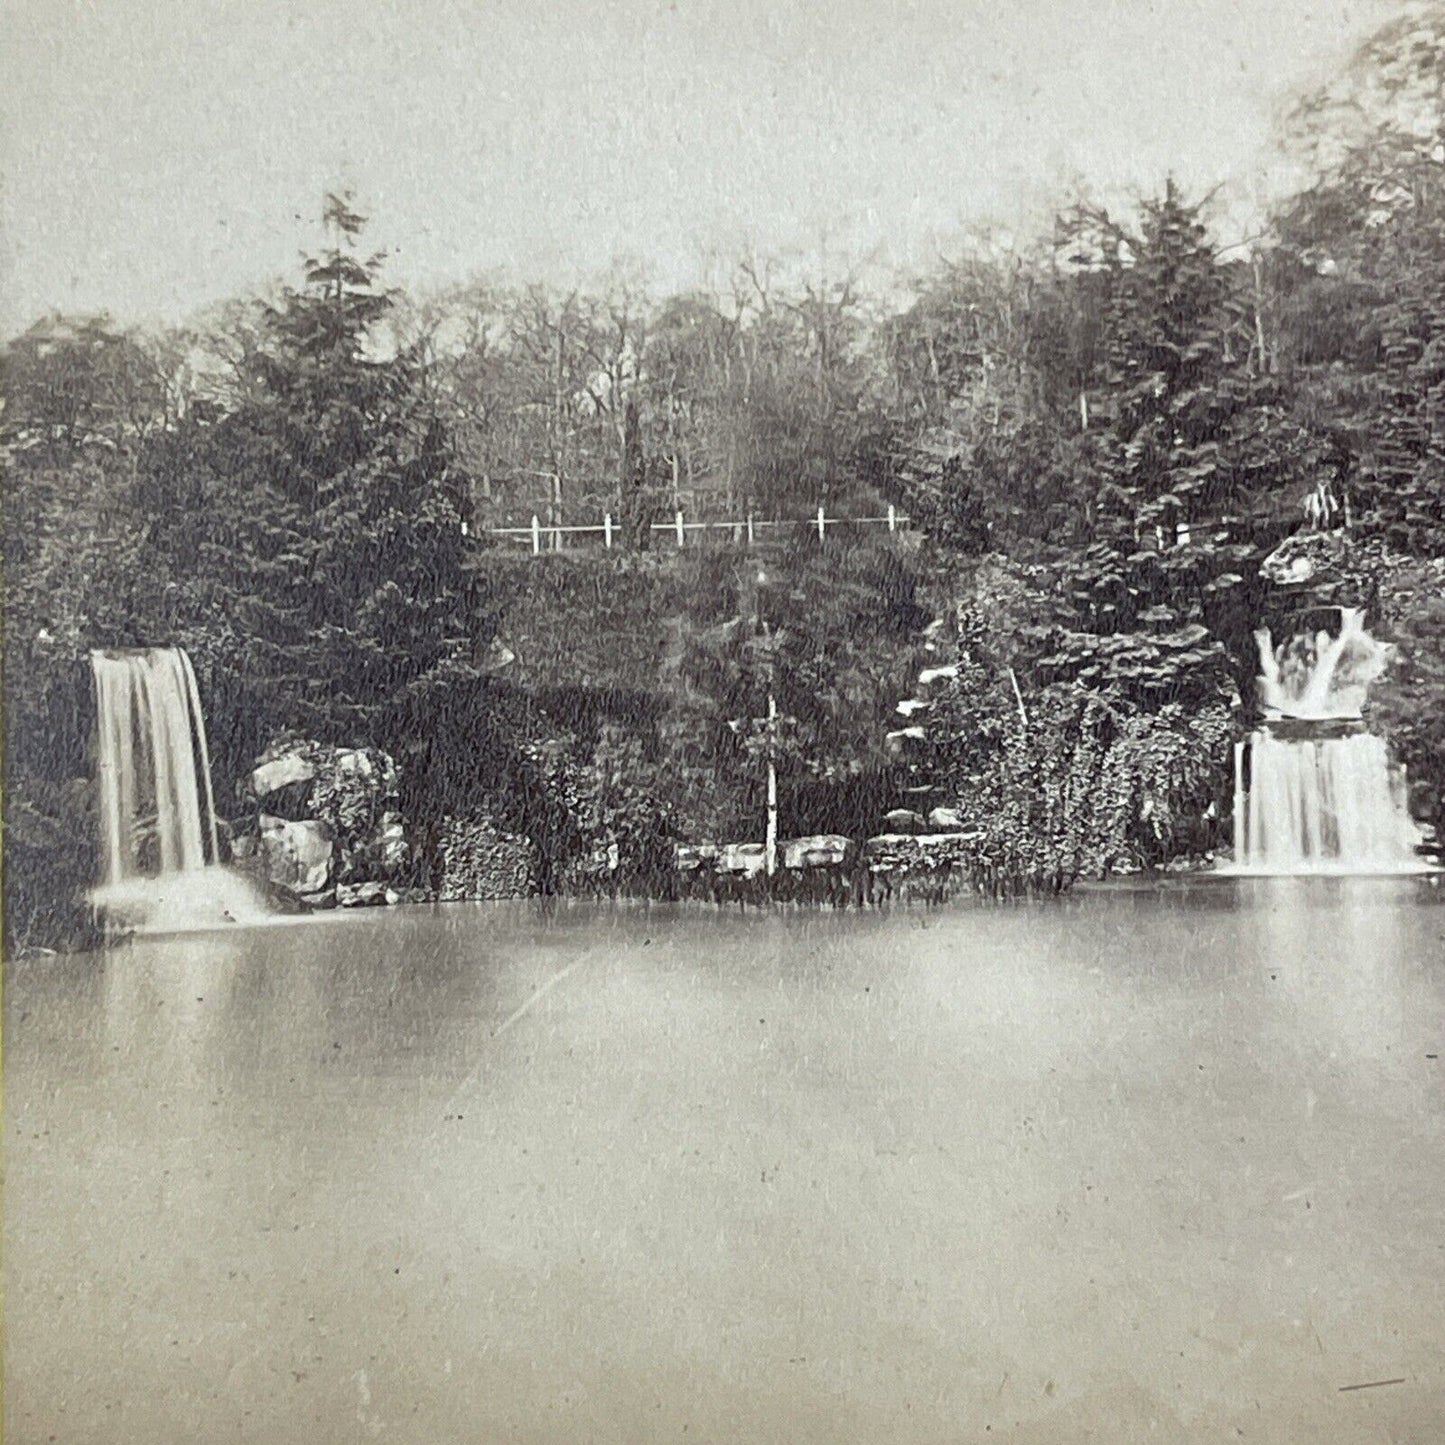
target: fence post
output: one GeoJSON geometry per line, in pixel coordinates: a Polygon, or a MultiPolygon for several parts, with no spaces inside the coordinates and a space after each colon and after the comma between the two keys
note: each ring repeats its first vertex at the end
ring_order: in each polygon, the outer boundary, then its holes
{"type": "Polygon", "coordinates": [[[541,531],[539,517],[534,513],[531,523],[532,539],[532,549],[534,555],[539,555],[541,550],[541,531]]]}
{"type": "Polygon", "coordinates": [[[825,528],[826,522],[824,506],[819,506],[817,514],[817,529],[820,542],[825,539],[825,528]]]}
{"type": "Polygon", "coordinates": [[[746,518],[746,531],[748,545],[752,546],[754,542],[754,532],[753,517],[750,511],[746,518]]]}
{"type": "Polygon", "coordinates": [[[894,504],[889,504],[887,510],[887,520],[890,533],[896,532],[897,528],[897,519],[896,508],[894,504]]]}
{"type": "Polygon", "coordinates": [[[612,517],[610,512],[604,512],[604,540],[606,549],[611,549],[613,542],[613,524],[612,517]]]}
{"type": "Polygon", "coordinates": [[[679,509],[675,514],[675,523],[677,543],[680,549],[685,545],[685,536],[683,512],[679,509]]]}

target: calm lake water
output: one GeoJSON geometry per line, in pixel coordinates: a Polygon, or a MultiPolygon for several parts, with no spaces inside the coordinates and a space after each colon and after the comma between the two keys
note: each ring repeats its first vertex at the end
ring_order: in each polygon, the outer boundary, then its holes
{"type": "Polygon", "coordinates": [[[732,1442],[1433,1442],[1445,1438],[1445,1061],[1445,888],[1427,880],[1217,880],[1089,891],[1052,904],[870,915],[524,905],[397,909],[11,963],[5,986],[7,1440],[83,1442],[732,1442]]]}

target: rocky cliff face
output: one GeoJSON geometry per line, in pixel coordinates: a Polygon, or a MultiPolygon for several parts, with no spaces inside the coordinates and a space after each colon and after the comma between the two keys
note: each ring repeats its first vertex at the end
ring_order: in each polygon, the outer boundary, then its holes
{"type": "Polygon", "coordinates": [[[396,902],[414,892],[414,858],[404,819],[396,807],[398,776],[394,760],[376,749],[331,747],[302,737],[279,738],[257,760],[248,782],[254,811],[233,824],[233,855],[269,883],[316,907],[396,902]]]}

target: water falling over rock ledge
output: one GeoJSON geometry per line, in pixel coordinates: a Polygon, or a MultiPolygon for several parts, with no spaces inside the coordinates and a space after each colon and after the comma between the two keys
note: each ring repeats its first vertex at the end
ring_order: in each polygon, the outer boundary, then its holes
{"type": "Polygon", "coordinates": [[[1261,662],[1258,690],[1263,709],[1263,722],[1235,747],[1234,860],[1227,872],[1259,875],[1390,875],[1432,871],[1422,856],[1423,835],[1410,816],[1405,770],[1391,759],[1386,740],[1370,732],[1363,716],[1367,687],[1385,667],[1389,651],[1366,632],[1361,610],[1340,608],[1338,634],[1325,630],[1293,636],[1276,648],[1267,628],[1256,634],[1261,662]]]}
{"type": "Polygon", "coordinates": [[[180,648],[98,650],[90,654],[97,699],[97,747],[101,826],[101,882],[89,896],[108,931],[173,932],[267,921],[273,914],[250,881],[222,865],[210,771],[209,749],[195,674],[188,655],[180,648]]]}

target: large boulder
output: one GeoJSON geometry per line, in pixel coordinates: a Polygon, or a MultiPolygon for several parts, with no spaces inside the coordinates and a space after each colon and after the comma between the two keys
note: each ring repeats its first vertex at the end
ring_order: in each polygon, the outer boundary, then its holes
{"type": "Polygon", "coordinates": [[[289,733],[278,736],[256,760],[249,783],[270,842],[264,836],[257,845],[265,873],[302,894],[324,893],[333,883],[409,883],[410,849],[404,822],[396,807],[399,778],[395,761],[379,749],[360,747],[337,747],[289,733]]]}
{"type": "Polygon", "coordinates": [[[324,891],[331,880],[335,844],[333,831],[327,823],[317,820],[292,821],[273,815],[263,814],[260,819],[260,846],[269,880],[298,894],[310,895],[324,891]]]}

